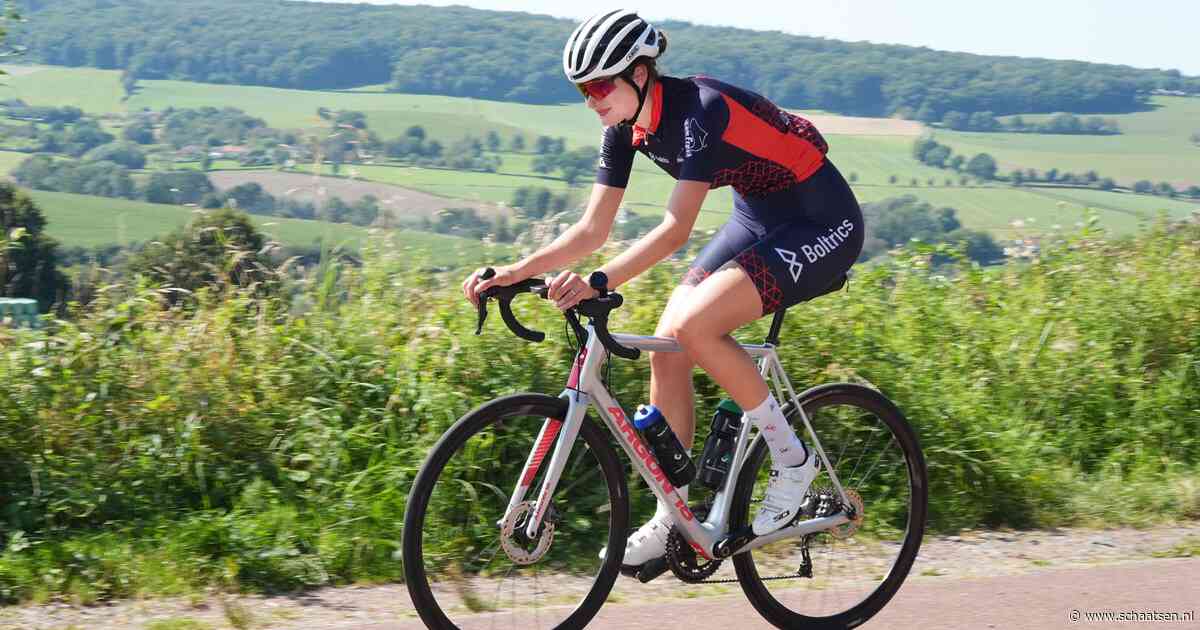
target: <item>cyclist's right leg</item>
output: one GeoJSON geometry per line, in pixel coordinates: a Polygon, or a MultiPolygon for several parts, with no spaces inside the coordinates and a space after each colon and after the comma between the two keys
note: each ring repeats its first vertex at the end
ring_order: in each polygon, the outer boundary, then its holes
{"type": "MultiPolygon", "coordinates": [[[[651,373],[650,402],[660,409],[672,430],[686,448],[691,449],[695,429],[693,398],[694,394],[692,376],[694,364],[685,352],[656,352],[650,354],[651,373]]],[[[655,514],[628,537],[623,566],[636,567],[665,554],[666,538],[672,524],[669,509],[662,501],[658,501],[655,514]]],[[[654,335],[668,337],[674,333],[674,319],[680,312],[694,286],[682,283],[674,291],[659,321],[654,335]]],[[[683,499],[687,501],[687,486],[677,488],[683,499]]]]}

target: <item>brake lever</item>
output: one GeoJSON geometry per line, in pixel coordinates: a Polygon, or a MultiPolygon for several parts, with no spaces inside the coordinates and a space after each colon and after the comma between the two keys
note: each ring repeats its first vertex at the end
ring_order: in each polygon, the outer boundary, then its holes
{"type": "MultiPolygon", "coordinates": [[[[475,335],[480,335],[487,316],[487,312],[486,303],[489,298],[482,293],[478,295],[477,308],[477,313],[478,317],[475,335]]],[[[494,268],[488,267],[484,271],[479,277],[484,280],[489,279],[495,276],[495,272],[494,268]]]]}

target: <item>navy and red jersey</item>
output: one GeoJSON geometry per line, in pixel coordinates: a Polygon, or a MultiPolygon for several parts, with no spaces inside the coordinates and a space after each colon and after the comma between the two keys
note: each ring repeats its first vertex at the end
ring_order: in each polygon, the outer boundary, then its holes
{"type": "Polygon", "coordinates": [[[829,147],[812,122],[780,109],[765,97],[711,78],[701,76],[682,78],[662,76],[654,84],[650,98],[651,127],[616,125],[605,128],[596,178],[597,183],[623,188],[628,184],[635,152],[641,152],[676,179],[710,183],[710,188],[732,185],[737,208],[752,215],[775,212],[774,208],[795,207],[787,202],[796,197],[797,187],[823,165],[829,147]]]}

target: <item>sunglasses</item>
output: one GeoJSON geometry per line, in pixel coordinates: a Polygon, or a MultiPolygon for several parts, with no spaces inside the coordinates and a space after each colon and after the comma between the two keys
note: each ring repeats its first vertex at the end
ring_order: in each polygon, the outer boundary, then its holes
{"type": "Polygon", "coordinates": [[[598,101],[605,98],[617,89],[615,78],[606,78],[604,79],[598,79],[581,84],[576,84],[576,87],[585,98],[590,96],[598,101]]]}

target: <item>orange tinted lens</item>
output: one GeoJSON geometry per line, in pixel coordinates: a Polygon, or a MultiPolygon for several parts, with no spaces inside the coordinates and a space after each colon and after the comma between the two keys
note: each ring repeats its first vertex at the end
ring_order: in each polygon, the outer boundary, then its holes
{"type": "Polygon", "coordinates": [[[598,100],[602,100],[614,91],[616,88],[614,80],[610,79],[599,79],[578,85],[581,92],[586,96],[590,96],[598,100]]]}

